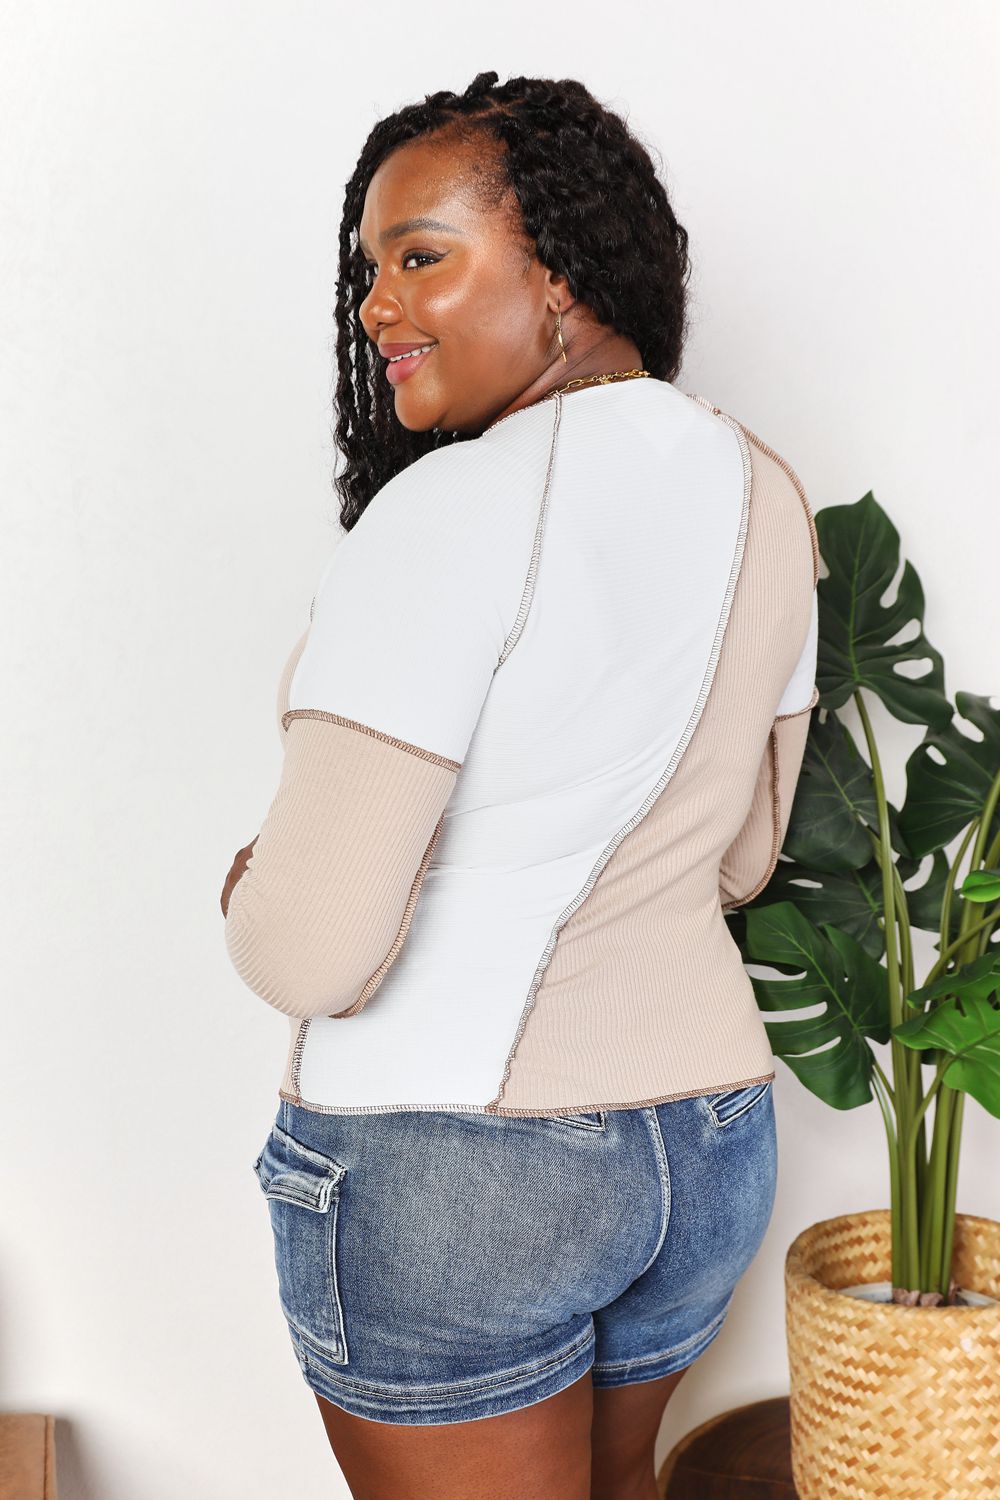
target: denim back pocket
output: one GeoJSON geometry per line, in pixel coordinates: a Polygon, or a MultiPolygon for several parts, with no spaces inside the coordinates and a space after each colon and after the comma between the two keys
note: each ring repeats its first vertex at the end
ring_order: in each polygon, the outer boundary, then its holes
{"type": "Polygon", "coordinates": [[[553,1124],[573,1126],[577,1128],[601,1131],[605,1130],[605,1114],[603,1110],[547,1117],[549,1122],[553,1124]]]}
{"type": "Polygon", "coordinates": [[[773,1083],[773,1078],[741,1087],[703,1096],[712,1122],[717,1128],[723,1128],[735,1120],[742,1117],[769,1096],[773,1083]]]}
{"type": "Polygon", "coordinates": [[[336,1269],[337,1224],[341,1187],[347,1169],[331,1158],[299,1142],[275,1123],[253,1168],[267,1200],[274,1240],[280,1304],[293,1336],[332,1362],[347,1363],[348,1353],[336,1269]]]}

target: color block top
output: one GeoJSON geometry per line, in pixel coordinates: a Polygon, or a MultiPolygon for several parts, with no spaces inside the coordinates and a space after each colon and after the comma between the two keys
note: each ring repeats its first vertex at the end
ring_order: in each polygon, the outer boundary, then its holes
{"type": "Polygon", "coordinates": [[[790,466],[735,419],[669,383],[649,378],[583,388],[511,413],[475,438],[424,455],[382,487],[324,566],[307,628],[282,672],[277,709],[285,753],[279,786],[228,909],[224,937],[234,968],[252,991],[291,1020],[281,1097],[303,1107],[336,1112],[439,1109],[535,1116],[638,1106],[773,1078],[773,1056],[748,975],[722,913],[754,897],[771,878],[785,833],[815,701],[818,551],[811,506],[790,466]]]}

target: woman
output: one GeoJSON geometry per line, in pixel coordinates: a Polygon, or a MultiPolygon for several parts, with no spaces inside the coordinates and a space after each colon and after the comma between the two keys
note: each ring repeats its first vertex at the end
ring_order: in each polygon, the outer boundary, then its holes
{"type": "Polygon", "coordinates": [[[376,125],[347,188],[339,251],[337,440],[348,464],[337,480],[344,529],[279,685],[282,781],[256,841],[238,854],[223,891],[227,949],[241,978],[292,1024],[278,1116],[254,1165],[271,1213],[280,1298],[298,1360],[353,1495],[366,1499],[653,1500],[653,1447],[665,1404],[684,1371],[714,1338],[771,1217],[776,1173],[772,1051],[724,914],[763,889],[779,856],[815,696],[817,544],[809,504],[789,466],[730,416],[675,387],[685,332],[686,241],[644,147],[578,83],[484,74],[460,95],[437,93],[376,125]]]}

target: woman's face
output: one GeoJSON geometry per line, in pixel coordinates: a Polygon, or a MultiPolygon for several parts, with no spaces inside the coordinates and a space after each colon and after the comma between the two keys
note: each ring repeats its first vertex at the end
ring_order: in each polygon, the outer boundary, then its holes
{"type": "Polygon", "coordinates": [[[423,139],[398,147],[377,169],[367,191],[359,231],[361,253],[368,264],[370,289],[359,311],[363,327],[383,356],[401,353],[407,348],[434,345],[430,352],[387,365],[380,377],[393,385],[396,416],[406,429],[479,433],[550,370],[564,369],[555,335],[555,309],[560,303],[564,314],[573,301],[562,277],[556,277],[537,259],[531,241],[512,227],[509,210],[486,208],[473,171],[469,147],[423,139]]]}

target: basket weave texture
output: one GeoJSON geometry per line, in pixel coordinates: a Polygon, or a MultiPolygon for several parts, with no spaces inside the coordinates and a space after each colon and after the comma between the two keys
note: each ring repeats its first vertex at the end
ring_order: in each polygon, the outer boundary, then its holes
{"type": "MultiPolygon", "coordinates": [[[[921,1306],[869,1302],[840,1294],[839,1288],[891,1278],[891,1223],[889,1210],[870,1210],[823,1220],[808,1227],[790,1244],[785,1263],[786,1329],[789,1362],[792,1469],[799,1500],[863,1500],[891,1496],[895,1500],[980,1500],[1000,1493],[1000,1306],[921,1306]]],[[[955,1223],[952,1273],[959,1287],[1000,1298],[1000,1221],[959,1213],[955,1223]]]]}

